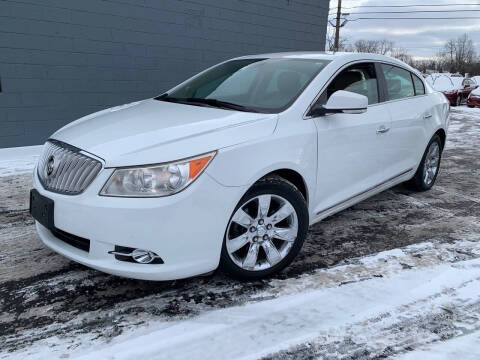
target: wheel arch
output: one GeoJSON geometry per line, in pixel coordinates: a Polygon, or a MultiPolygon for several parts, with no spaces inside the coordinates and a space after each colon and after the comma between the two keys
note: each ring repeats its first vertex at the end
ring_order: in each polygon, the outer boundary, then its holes
{"type": "Polygon", "coordinates": [[[309,200],[309,194],[307,185],[305,180],[302,175],[298,172],[292,169],[286,168],[282,168],[280,169],[274,170],[266,174],[260,178],[255,181],[255,183],[264,178],[269,177],[276,176],[281,178],[293,184],[302,194],[308,206],[309,200]]]}
{"type": "Polygon", "coordinates": [[[444,149],[446,142],[446,133],[444,129],[442,127],[435,132],[434,136],[438,134],[441,139],[442,143],[442,150],[444,149]]]}

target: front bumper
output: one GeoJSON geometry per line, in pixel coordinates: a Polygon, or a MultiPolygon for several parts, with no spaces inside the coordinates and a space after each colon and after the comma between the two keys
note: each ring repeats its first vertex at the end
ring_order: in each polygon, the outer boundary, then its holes
{"type": "Polygon", "coordinates": [[[111,174],[113,169],[104,169],[82,194],[73,196],[54,193],[45,190],[40,183],[35,170],[34,187],[41,194],[53,200],[55,204],[54,223],[56,228],[71,234],[90,240],[90,250],[87,252],[74,247],[54,236],[52,232],[37,222],[36,225],[39,236],[48,247],[70,259],[101,271],[125,277],[148,280],[171,280],[189,277],[209,272],[218,267],[224,234],[227,225],[234,208],[246,189],[242,187],[228,187],[221,185],[206,173],[202,174],[193,184],[183,191],[172,196],[157,198],[120,198],[99,196],[98,192],[111,174]],[[108,253],[115,249],[115,245],[153,251],[163,259],[164,264],[140,264],[116,260],[114,255],[108,253]]]}

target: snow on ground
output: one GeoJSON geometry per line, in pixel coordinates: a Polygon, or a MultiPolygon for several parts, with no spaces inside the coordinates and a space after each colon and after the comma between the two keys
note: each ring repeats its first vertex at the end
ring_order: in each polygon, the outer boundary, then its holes
{"type": "Polygon", "coordinates": [[[23,173],[31,173],[37,161],[41,151],[42,147],[41,145],[39,146],[33,146],[10,148],[0,149],[0,177],[22,174],[23,173]]]}
{"type": "Polygon", "coordinates": [[[448,360],[452,359],[467,360],[478,360],[479,358],[478,349],[480,345],[480,331],[478,331],[467,335],[461,336],[442,342],[437,342],[431,345],[423,346],[416,350],[406,353],[394,358],[394,360],[416,360],[420,359],[435,360],[448,360]]]}
{"type": "Polygon", "coordinates": [[[455,313],[457,317],[452,335],[457,336],[476,331],[480,334],[480,285],[480,241],[465,241],[452,244],[440,244],[424,243],[381,253],[364,258],[353,259],[352,263],[304,275],[294,279],[278,280],[271,283],[271,288],[254,296],[248,304],[207,312],[190,319],[165,322],[152,322],[145,328],[128,331],[106,344],[86,336],[81,346],[71,349],[56,338],[40,342],[26,351],[17,353],[12,359],[38,359],[53,358],[52,349],[58,357],[68,354],[71,359],[190,359],[195,358],[224,359],[226,354],[231,358],[255,359],[306,342],[317,343],[317,352],[321,354],[318,347],[333,346],[328,355],[336,356],[335,343],[342,340],[347,333],[353,343],[362,343],[380,356],[385,349],[396,346],[403,351],[407,344],[403,342],[398,346],[397,322],[411,323],[408,327],[409,337],[415,332],[416,337],[408,340],[408,347],[412,347],[441,340],[445,334],[436,334],[421,328],[425,323],[420,320],[427,309],[430,316],[443,316],[455,313]],[[465,253],[470,254],[463,260],[458,259],[465,253]]]}
{"type": "Polygon", "coordinates": [[[0,154],[0,192],[0,359],[186,359],[198,358],[221,359],[312,359],[388,359],[405,360],[422,358],[447,360],[480,359],[480,176],[480,109],[453,108],[449,139],[443,156],[441,172],[433,190],[423,193],[413,193],[400,186],[378,195],[311,227],[305,246],[294,263],[280,275],[268,280],[249,282],[238,282],[217,274],[210,277],[162,283],[143,282],[106,275],[73,263],[45,248],[38,239],[27,211],[31,175],[23,172],[33,168],[34,151],[14,157],[22,161],[10,161],[0,154]]]}

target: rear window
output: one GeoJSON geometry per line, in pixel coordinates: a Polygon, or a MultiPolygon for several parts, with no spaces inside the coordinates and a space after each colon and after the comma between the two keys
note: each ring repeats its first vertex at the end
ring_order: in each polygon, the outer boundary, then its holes
{"type": "Polygon", "coordinates": [[[424,95],[425,93],[425,88],[423,83],[422,80],[412,73],[413,82],[414,82],[415,95],[424,95]]]}

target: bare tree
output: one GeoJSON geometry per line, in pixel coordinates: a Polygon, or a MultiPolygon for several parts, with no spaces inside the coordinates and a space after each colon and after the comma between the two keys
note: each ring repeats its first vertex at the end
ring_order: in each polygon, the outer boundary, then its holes
{"type": "MultiPolygon", "coordinates": [[[[447,71],[452,73],[459,72],[461,73],[480,74],[480,57],[476,54],[473,41],[465,34],[456,39],[448,40],[436,56],[431,59],[425,60],[414,60],[405,48],[395,47],[395,43],[389,39],[373,40],[360,39],[351,44],[344,38],[340,38],[339,47],[340,51],[355,52],[376,53],[391,56],[407,63],[424,72],[431,70],[442,72],[447,71]]],[[[334,49],[334,32],[331,28],[327,36],[327,49],[333,51],[334,49]]]]}
{"type": "Polygon", "coordinates": [[[472,64],[476,57],[473,41],[469,38],[466,33],[459,37],[456,42],[456,54],[455,59],[458,71],[462,72],[466,72],[468,65],[472,64]]]}
{"type": "Polygon", "coordinates": [[[412,61],[412,57],[405,48],[394,48],[391,53],[390,55],[395,58],[406,63],[410,64],[414,63],[412,61]]]}
{"type": "Polygon", "coordinates": [[[379,53],[379,42],[376,40],[365,40],[361,39],[359,40],[358,40],[353,44],[355,52],[368,53],[379,53]]]}
{"type": "Polygon", "coordinates": [[[456,39],[451,39],[446,42],[443,48],[439,53],[439,67],[450,72],[460,72],[462,73],[469,72],[472,65],[478,62],[473,42],[468,36],[467,34],[464,34],[456,39]]]}
{"type": "MultiPolygon", "coordinates": [[[[331,51],[335,51],[335,31],[333,28],[329,28],[327,31],[326,46],[326,50],[331,51]]],[[[347,46],[348,48],[348,40],[340,35],[338,47],[338,51],[348,51],[347,46]]]]}
{"type": "Polygon", "coordinates": [[[383,55],[391,54],[394,48],[394,42],[390,40],[384,39],[378,41],[378,53],[379,53],[383,55]]]}

